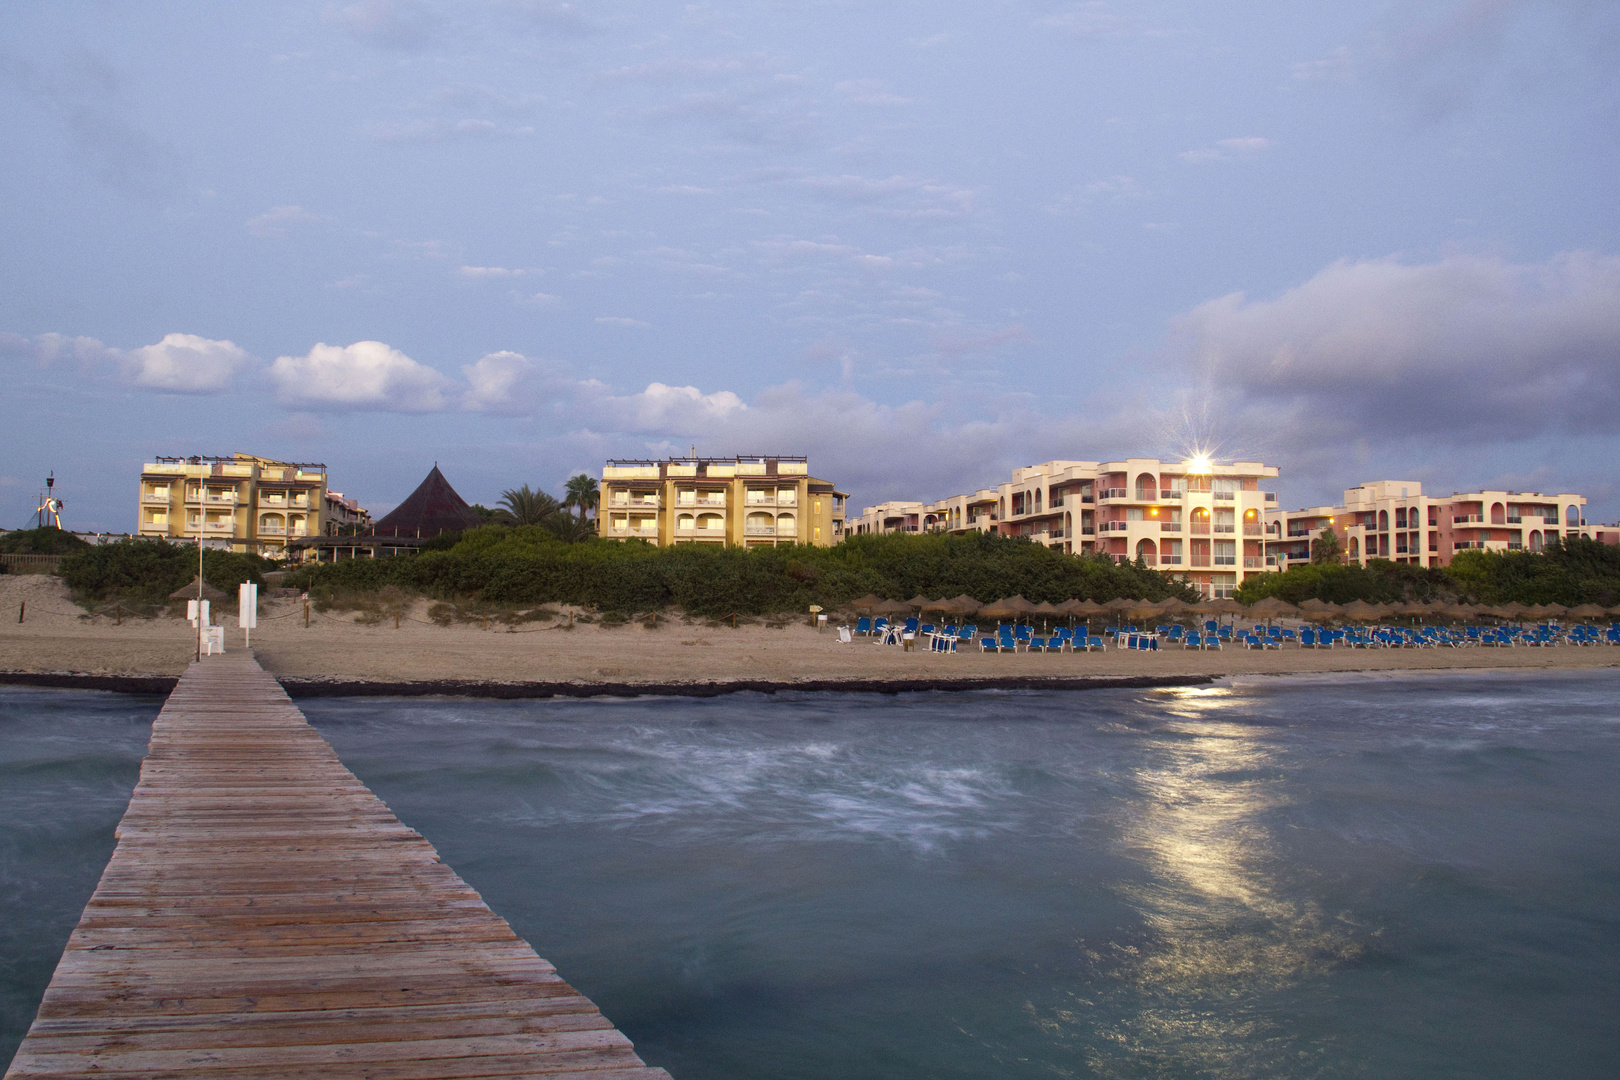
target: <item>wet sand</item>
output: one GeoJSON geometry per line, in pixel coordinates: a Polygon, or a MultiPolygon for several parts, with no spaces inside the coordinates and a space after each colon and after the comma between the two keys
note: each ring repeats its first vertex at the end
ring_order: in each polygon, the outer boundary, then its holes
{"type": "MultiPolygon", "coordinates": [[[[1286,648],[1261,652],[1230,646],[1216,652],[1172,647],[1153,654],[1111,649],[1101,654],[984,654],[965,648],[951,656],[878,645],[864,638],[840,645],[835,629],[812,630],[804,617],[782,627],[714,625],[706,621],[659,618],[657,626],[529,623],[510,628],[473,622],[445,628],[426,621],[426,603],[418,603],[394,626],[392,615],[375,625],[361,625],[351,613],[314,613],[307,629],[297,599],[278,596],[266,603],[251,644],[262,664],[297,692],[457,692],[459,683],[510,687],[513,692],[549,693],[568,686],[596,692],[619,689],[655,691],[722,684],[753,688],[919,688],[929,685],[1029,685],[1031,680],[1184,679],[1240,674],[1483,669],[1574,669],[1620,666],[1620,647],[1591,647],[1362,650],[1286,648]]],[[[194,654],[195,632],[184,620],[87,617],[70,600],[58,579],[40,575],[0,575],[0,671],[131,677],[178,676],[194,654]],[[26,621],[17,623],[18,605],[27,601],[26,621]]],[[[241,648],[244,635],[235,626],[234,603],[223,605],[227,649],[241,648]]]]}

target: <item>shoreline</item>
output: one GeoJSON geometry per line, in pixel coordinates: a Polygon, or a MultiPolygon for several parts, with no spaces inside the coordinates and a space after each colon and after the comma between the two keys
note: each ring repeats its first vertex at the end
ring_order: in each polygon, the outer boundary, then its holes
{"type": "MultiPolygon", "coordinates": [[[[809,693],[892,694],[923,692],[966,692],[996,690],[1059,690],[1144,689],[1206,685],[1226,676],[1218,673],[1203,675],[1085,676],[1067,677],[1016,676],[983,678],[755,680],[744,679],[659,683],[617,682],[507,682],[488,680],[383,681],[377,680],[277,678],[292,699],[355,697],[451,697],[506,700],[613,697],[668,697],[709,698],[741,693],[809,693]]],[[[109,691],[137,695],[167,695],[179,679],[174,676],[0,670],[0,685],[109,691]]]]}

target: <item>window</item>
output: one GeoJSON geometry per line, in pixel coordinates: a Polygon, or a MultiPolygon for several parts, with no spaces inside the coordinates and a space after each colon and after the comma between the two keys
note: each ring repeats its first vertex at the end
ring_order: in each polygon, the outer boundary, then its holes
{"type": "Polygon", "coordinates": [[[1405,507],[1399,507],[1396,509],[1395,522],[1397,529],[1405,529],[1407,520],[1407,512],[1405,507]]]}

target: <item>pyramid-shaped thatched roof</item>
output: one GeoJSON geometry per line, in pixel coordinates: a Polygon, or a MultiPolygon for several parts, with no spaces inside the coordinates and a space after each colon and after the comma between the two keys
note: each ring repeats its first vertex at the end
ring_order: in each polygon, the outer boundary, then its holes
{"type": "Polygon", "coordinates": [[[482,525],[482,520],[451,486],[436,465],[413,493],[391,512],[375,523],[372,532],[380,536],[432,538],[446,532],[457,532],[482,525]]]}

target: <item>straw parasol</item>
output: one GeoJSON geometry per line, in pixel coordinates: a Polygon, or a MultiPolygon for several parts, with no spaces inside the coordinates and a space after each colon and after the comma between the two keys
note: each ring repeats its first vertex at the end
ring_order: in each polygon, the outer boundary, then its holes
{"type": "Polygon", "coordinates": [[[1465,622],[1477,617],[1478,611],[1474,605],[1459,603],[1442,607],[1436,612],[1452,620],[1465,622]]]}
{"type": "Polygon", "coordinates": [[[1043,627],[1048,626],[1054,617],[1058,617],[1062,614],[1056,606],[1047,601],[1042,601],[1034,606],[1031,614],[1041,616],[1043,627]]]}
{"type": "Polygon", "coordinates": [[[1103,604],[1102,607],[1109,612],[1120,613],[1127,612],[1138,604],[1138,600],[1127,597],[1118,597],[1103,604]]]}
{"type": "Polygon", "coordinates": [[[885,602],[883,599],[870,593],[851,602],[849,606],[856,610],[872,611],[879,605],[885,602]]]}
{"type": "Polygon", "coordinates": [[[961,594],[949,601],[953,606],[953,613],[965,616],[973,615],[979,610],[981,605],[975,598],[966,594],[961,594]]]}
{"type": "Polygon", "coordinates": [[[1222,597],[1208,599],[1201,601],[1196,606],[1196,611],[1218,614],[1242,614],[1247,610],[1241,603],[1229,598],[1222,597]]]}
{"type": "Polygon", "coordinates": [[[1310,598],[1300,603],[1299,608],[1303,616],[1306,620],[1324,623],[1343,616],[1343,609],[1337,605],[1317,598],[1310,598]]]}
{"type": "Polygon", "coordinates": [[[1152,605],[1162,614],[1173,616],[1182,616],[1191,611],[1192,607],[1177,597],[1169,597],[1152,605]]]}
{"type": "Polygon", "coordinates": [[[918,610],[925,610],[932,601],[927,597],[920,593],[909,600],[902,602],[907,609],[918,610]]]}
{"type": "Polygon", "coordinates": [[[1343,607],[1343,616],[1354,621],[1365,622],[1375,621],[1388,614],[1388,610],[1381,605],[1370,604],[1357,598],[1343,607]]]}
{"type": "Polygon", "coordinates": [[[1153,619],[1163,613],[1153,602],[1143,600],[1134,601],[1131,607],[1125,609],[1124,613],[1131,621],[1141,620],[1145,621],[1153,619]]]}
{"type": "Polygon", "coordinates": [[[1568,614],[1569,609],[1562,605],[1554,603],[1534,605],[1526,612],[1540,618],[1560,617],[1568,614]]]}
{"type": "Polygon", "coordinates": [[[979,608],[978,615],[983,618],[994,619],[1015,618],[1020,611],[1009,604],[1009,600],[998,600],[979,608]]]}
{"type": "Polygon", "coordinates": [[[1585,603],[1569,609],[1566,614],[1569,616],[1581,619],[1595,619],[1604,617],[1607,613],[1602,607],[1591,603],[1585,603]]]}
{"type": "Polygon", "coordinates": [[[1264,598],[1249,607],[1248,614],[1252,619],[1257,620],[1264,618],[1268,623],[1273,619],[1289,617],[1298,617],[1301,613],[1298,607],[1277,597],[1273,596],[1264,598]]]}
{"type": "MultiPolygon", "coordinates": [[[[198,580],[194,578],[191,582],[171,593],[169,598],[173,600],[194,600],[199,598],[198,580]]],[[[204,582],[202,586],[201,598],[215,604],[228,600],[228,596],[224,591],[204,582]]]]}
{"type": "Polygon", "coordinates": [[[1075,598],[1064,602],[1058,606],[1058,610],[1065,614],[1091,616],[1105,610],[1104,606],[1090,599],[1075,598]]]}
{"type": "Polygon", "coordinates": [[[936,600],[926,600],[920,609],[925,612],[933,611],[948,614],[954,614],[954,604],[949,600],[944,598],[936,600]]]}
{"type": "Polygon", "coordinates": [[[1036,606],[1019,594],[1015,595],[1002,601],[1021,615],[1027,615],[1035,612],[1036,606]]]}
{"type": "Polygon", "coordinates": [[[884,600],[873,606],[872,611],[877,614],[903,614],[912,609],[908,603],[898,601],[884,600]]]}

